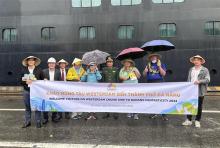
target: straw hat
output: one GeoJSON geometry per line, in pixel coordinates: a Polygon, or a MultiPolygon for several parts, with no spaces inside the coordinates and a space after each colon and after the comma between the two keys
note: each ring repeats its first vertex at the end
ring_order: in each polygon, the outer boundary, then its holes
{"type": "Polygon", "coordinates": [[[47,63],[56,63],[56,59],[52,57],[48,59],[47,63]]]}
{"type": "Polygon", "coordinates": [[[190,62],[193,63],[194,59],[197,58],[201,59],[203,65],[205,62],[206,62],[204,58],[202,56],[198,55],[194,56],[190,58],[190,62]]]}
{"type": "Polygon", "coordinates": [[[155,56],[159,59],[163,58],[162,57],[161,55],[156,53],[151,53],[153,54],[149,54],[147,58],[149,61],[151,58],[151,57],[155,56]]]}
{"type": "Polygon", "coordinates": [[[59,61],[58,61],[57,65],[59,65],[61,63],[66,63],[64,64],[68,65],[68,62],[66,60],[62,59],[59,61]]]}
{"type": "Polygon", "coordinates": [[[129,62],[133,65],[131,66],[135,66],[135,62],[131,59],[126,59],[122,61],[123,66],[125,62],[129,62]]]}
{"type": "Polygon", "coordinates": [[[41,62],[42,61],[38,58],[34,56],[30,56],[26,57],[22,62],[22,65],[26,67],[27,67],[27,63],[29,59],[34,59],[35,61],[35,66],[38,66],[41,62]]]}
{"type": "Polygon", "coordinates": [[[82,60],[78,58],[75,58],[72,63],[73,66],[74,64],[80,62],[81,64],[82,60]]]}

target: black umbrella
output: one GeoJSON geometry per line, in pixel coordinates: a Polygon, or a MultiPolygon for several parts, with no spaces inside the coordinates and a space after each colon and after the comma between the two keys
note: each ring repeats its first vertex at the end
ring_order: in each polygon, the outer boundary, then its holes
{"type": "Polygon", "coordinates": [[[146,42],[141,48],[145,50],[146,51],[158,52],[159,51],[165,51],[175,49],[175,46],[171,43],[169,41],[163,40],[154,40],[152,41],[146,42]]]}

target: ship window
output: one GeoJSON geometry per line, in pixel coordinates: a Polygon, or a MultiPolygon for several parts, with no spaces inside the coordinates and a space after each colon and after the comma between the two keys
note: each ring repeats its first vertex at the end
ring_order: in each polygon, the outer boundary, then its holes
{"type": "Polygon", "coordinates": [[[101,5],[101,0],[72,0],[72,7],[97,7],[101,5]]]}
{"type": "Polygon", "coordinates": [[[118,38],[121,39],[132,39],[134,35],[134,29],[135,31],[134,26],[128,25],[124,26],[120,26],[118,30],[118,38]]]}
{"type": "Polygon", "coordinates": [[[91,40],[95,38],[95,27],[89,26],[84,26],[86,27],[81,27],[79,31],[79,33],[80,39],[84,39],[91,40]]]}
{"type": "Polygon", "coordinates": [[[177,3],[184,2],[184,0],[152,0],[153,3],[177,3]]]}
{"type": "Polygon", "coordinates": [[[206,22],[205,27],[205,33],[208,35],[220,35],[220,21],[208,21],[210,22],[206,22]]]}
{"type": "Polygon", "coordinates": [[[41,30],[41,38],[44,40],[55,40],[56,38],[56,36],[55,27],[43,27],[41,30]]]}
{"type": "Polygon", "coordinates": [[[142,0],[111,0],[111,4],[114,6],[117,6],[128,5],[128,6],[141,4],[142,2],[142,0]]]}
{"type": "Polygon", "coordinates": [[[7,29],[3,29],[2,33],[2,37],[3,41],[8,42],[12,42],[17,40],[17,29],[15,28],[5,28],[7,29]]]}
{"type": "Polygon", "coordinates": [[[175,37],[176,35],[176,24],[172,23],[163,23],[165,24],[161,24],[160,23],[159,28],[160,37],[175,37]]]}

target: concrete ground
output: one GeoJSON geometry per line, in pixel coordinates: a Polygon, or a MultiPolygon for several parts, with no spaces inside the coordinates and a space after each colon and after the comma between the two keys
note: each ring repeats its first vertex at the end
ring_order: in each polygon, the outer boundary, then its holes
{"type": "Polygon", "coordinates": [[[50,123],[40,129],[36,129],[34,122],[32,122],[32,126],[26,129],[21,128],[23,121],[23,99],[19,99],[7,97],[3,97],[0,100],[0,147],[31,147],[35,148],[42,147],[50,147],[55,148],[68,147],[85,148],[89,147],[96,148],[106,148],[115,147],[119,148],[124,147],[128,148],[147,147],[196,147],[200,148],[213,147],[220,148],[220,97],[216,96],[214,97],[206,97],[204,104],[204,110],[203,117],[201,122],[202,128],[198,129],[193,126],[189,127],[184,127],[180,124],[185,120],[184,116],[173,116],[169,115],[169,121],[163,121],[160,117],[156,119],[149,119],[149,115],[140,115],[140,119],[136,121],[131,119],[127,119],[125,114],[120,114],[119,119],[115,121],[113,118],[107,119],[102,119],[103,114],[99,113],[98,115],[99,119],[95,121],[85,121],[84,119],[78,120],[68,119],[70,120],[64,119],[58,123],[50,123]]]}

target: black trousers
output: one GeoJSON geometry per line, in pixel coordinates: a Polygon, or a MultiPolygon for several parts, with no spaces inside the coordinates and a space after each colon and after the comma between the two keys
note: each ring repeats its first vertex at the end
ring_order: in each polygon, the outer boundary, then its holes
{"type": "MultiPolygon", "coordinates": [[[[70,112],[66,112],[64,113],[65,117],[65,118],[69,118],[70,116],[70,112]]],[[[63,118],[63,113],[62,112],[58,112],[58,115],[60,119],[63,118]]]]}
{"type": "MultiPolygon", "coordinates": [[[[204,96],[200,96],[202,97],[199,97],[198,104],[198,112],[195,119],[196,121],[200,121],[201,120],[202,112],[203,104],[204,96]]],[[[190,121],[192,121],[192,115],[187,115],[187,119],[190,121]]]]}
{"type": "Polygon", "coordinates": [[[108,113],[104,113],[104,117],[107,116],[111,117],[110,116],[112,115],[114,117],[118,117],[120,115],[117,113],[110,113],[106,112],[108,113]]]}
{"type": "MultiPolygon", "coordinates": [[[[48,120],[49,118],[49,112],[43,112],[43,118],[44,120],[48,120]]],[[[58,117],[57,116],[57,112],[52,112],[52,117],[51,115],[52,120],[56,120],[58,117]]]]}

